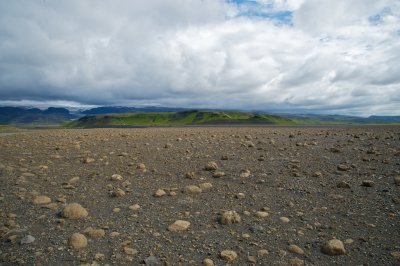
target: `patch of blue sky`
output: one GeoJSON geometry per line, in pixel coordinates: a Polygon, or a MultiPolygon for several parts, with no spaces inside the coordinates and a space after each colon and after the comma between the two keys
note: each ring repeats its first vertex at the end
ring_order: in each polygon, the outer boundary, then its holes
{"type": "Polygon", "coordinates": [[[393,13],[390,7],[385,7],[382,11],[377,14],[374,15],[369,17],[368,19],[370,23],[374,25],[378,25],[382,23],[385,16],[389,15],[393,15],[393,13]]]}
{"type": "Polygon", "coordinates": [[[227,0],[227,2],[236,4],[238,7],[238,12],[237,16],[242,17],[253,17],[270,20],[277,22],[279,24],[283,24],[287,25],[292,26],[293,12],[284,10],[278,10],[280,11],[274,10],[273,4],[269,3],[260,3],[254,0],[227,0]]]}

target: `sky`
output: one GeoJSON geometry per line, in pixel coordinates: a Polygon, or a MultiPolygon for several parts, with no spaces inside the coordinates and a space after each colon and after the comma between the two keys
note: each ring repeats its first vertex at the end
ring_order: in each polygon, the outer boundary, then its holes
{"type": "Polygon", "coordinates": [[[0,105],[12,105],[85,107],[107,105],[142,106],[156,105],[174,107],[261,110],[274,112],[340,114],[365,116],[372,115],[400,115],[400,0],[178,0],[150,0],[142,1],[120,0],[107,1],[87,0],[14,0],[0,2],[0,105]]]}

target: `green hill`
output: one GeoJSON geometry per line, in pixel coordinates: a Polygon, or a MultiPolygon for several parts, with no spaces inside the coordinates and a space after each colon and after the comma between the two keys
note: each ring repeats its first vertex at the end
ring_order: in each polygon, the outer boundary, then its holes
{"type": "Polygon", "coordinates": [[[291,125],[297,123],[293,120],[273,115],[261,114],[246,112],[205,111],[191,110],[190,111],[174,112],[145,113],[125,114],[90,115],[68,123],[64,126],[69,127],[89,128],[92,127],[107,127],[152,126],[173,126],[196,125],[291,125]]]}

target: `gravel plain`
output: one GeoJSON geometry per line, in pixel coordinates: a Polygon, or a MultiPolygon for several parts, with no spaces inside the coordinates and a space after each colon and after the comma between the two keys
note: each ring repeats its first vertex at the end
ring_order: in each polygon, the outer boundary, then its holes
{"type": "Polygon", "coordinates": [[[0,136],[0,265],[400,265],[400,126],[338,127],[208,127],[51,130],[0,136]]]}

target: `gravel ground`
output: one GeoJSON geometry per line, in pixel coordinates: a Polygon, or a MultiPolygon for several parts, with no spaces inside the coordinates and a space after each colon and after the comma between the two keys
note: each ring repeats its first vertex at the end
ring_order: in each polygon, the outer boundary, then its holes
{"type": "Polygon", "coordinates": [[[400,127],[234,127],[56,130],[0,136],[0,265],[292,265],[400,265],[400,127]]]}

